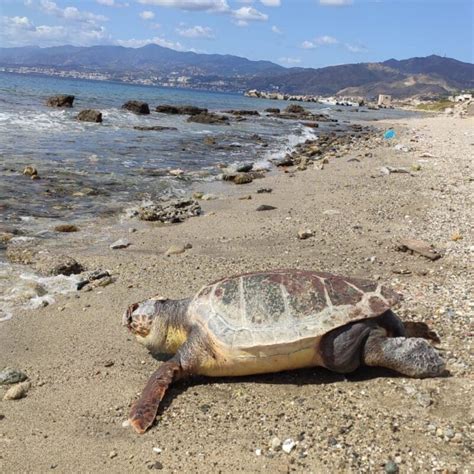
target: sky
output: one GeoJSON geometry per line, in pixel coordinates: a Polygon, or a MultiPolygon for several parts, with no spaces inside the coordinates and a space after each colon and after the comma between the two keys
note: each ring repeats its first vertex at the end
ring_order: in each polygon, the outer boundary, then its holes
{"type": "Polygon", "coordinates": [[[149,43],[154,43],[178,50],[236,55],[255,60],[264,59],[286,66],[317,67],[349,63],[383,61],[391,58],[400,59],[434,54],[451,57],[468,62],[474,62],[474,0],[0,0],[0,47],[35,45],[46,47],[68,44],[85,46],[105,44],[139,47],[149,43]]]}

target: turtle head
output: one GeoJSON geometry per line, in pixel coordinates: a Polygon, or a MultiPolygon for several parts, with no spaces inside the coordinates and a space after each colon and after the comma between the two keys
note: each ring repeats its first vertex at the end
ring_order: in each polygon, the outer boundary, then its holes
{"type": "Polygon", "coordinates": [[[128,328],[132,334],[134,334],[139,342],[146,346],[150,352],[158,354],[163,353],[174,354],[177,350],[187,338],[188,333],[186,321],[186,312],[188,304],[188,300],[169,300],[159,297],[155,297],[129,306],[122,319],[122,324],[128,328]]]}

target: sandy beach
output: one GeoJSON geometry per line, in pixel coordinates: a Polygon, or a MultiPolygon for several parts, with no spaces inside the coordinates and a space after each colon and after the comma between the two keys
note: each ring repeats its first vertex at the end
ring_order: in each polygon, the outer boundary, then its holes
{"type": "MultiPolygon", "coordinates": [[[[0,472],[146,472],[151,469],[166,472],[446,472],[472,472],[473,314],[473,183],[474,117],[462,119],[442,116],[373,123],[380,131],[372,138],[329,160],[322,170],[310,163],[305,171],[282,171],[245,185],[221,185],[218,200],[200,202],[205,214],[175,225],[139,224],[134,234],[119,228],[101,248],[74,250],[69,254],[90,269],[107,268],[116,280],[112,284],[59,297],[54,304],[32,311],[24,310],[0,325],[0,366],[24,370],[32,384],[25,398],[0,402],[0,472]],[[363,369],[344,377],[321,368],[239,379],[195,379],[177,383],[168,391],[155,426],[141,437],[123,425],[131,405],[158,364],[121,325],[121,316],[128,305],[157,294],[171,298],[190,296],[205,284],[224,276],[248,271],[280,268],[304,268],[380,280],[405,296],[396,313],[406,319],[428,322],[442,339],[439,346],[451,375],[426,381],[405,378],[385,370],[363,369]],[[403,238],[421,239],[435,246],[443,255],[436,261],[397,250],[397,242],[403,238]],[[269,447],[275,436],[283,441],[291,437],[297,444],[290,454],[269,447]],[[182,254],[165,256],[170,245],[190,243],[192,247],[182,254]],[[132,243],[127,249],[111,250],[108,244],[124,236],[132,243]],[[383,131],[392,125],[397,134],[396,140],[382,140],[383,131]],[[298,240],[298,231],[308,229],[315,235],[298,240]],[[275,206],[274,210],[256,212],[261,204],[275,206]],[[256,193],[262,187],[273,189],[271,193],[256,193]],[[409,173],[389,171],[401,167],[409,173]]],[[[0,399],[7,389],[0,386],[0,399]]]]}

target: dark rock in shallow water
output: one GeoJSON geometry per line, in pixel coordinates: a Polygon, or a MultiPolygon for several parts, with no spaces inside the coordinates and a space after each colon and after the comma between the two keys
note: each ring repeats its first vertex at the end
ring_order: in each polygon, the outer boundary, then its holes
{"type": "Polygon", "coordinates": [[[77,120],[82,121],[98,123],[102,123],[102,113],[99,111],[92,109],[85,109],[80,112],[77,116],[77,120]]]}
{"type": "Polygon", "coordinates": [[[47,106],[52,107],[64,107],[69,108],[73,107],[73,103],[75,96],[71,95],[55,95],[57,96],[52,96],[47,99],[46,104],[47,106]]]}
{"type": "Polygon", "coordinates": [[[212,113],[206,113],[202,112],[202,113],[195,115],[190,116],[187,120],[189,122],[205,124],[228,125],[229,121],[228,117],[223,116],[212,113]]]}
{"type": "Polygon", "coordinates": [[[201,215],[201,208],[198,202],[192,199],[181,199],[166,202],[156,203],[151,202],[140,206],[138,210],[138,215],[141,220],[150,221],[157,221],[165,223],[175,223],[182,222],[190,217],[201,215]]]}
{"type": "Polygon", "coordinates": [[[299,105],[292,104],[287,107],[286,107],[285,111],[286,113],[295,114],[306,114],[307,112],[305,108],[300,105],[299,105]]]}
{"type": "Polygon", "coordinates": [[[265,109],[265,112],[273,114],[278,114],[280,113],[280,109],[278,108],[269,108],[265,109]]]}
{"type": "Polygon", "coordinates": [[[144,131],[158,131],[173,130],[177,130],[177,128],[176,127],[158,126],[135,126],[133,127],[135,130],[144,131]]]}
{"type": "Polygon", "coordinates": [[[76,225],[70,224],[62,224],[54,227],[54,230],[57,232],[61,232],[66,233],[75,232],[79,231],[79,229],[76,225]]]}
{"type": "Polygon", "coordinates": [[[245,173],[251,171],[253,168],[253,163],[243,163],[238,165],[237,164],[236,170],[237,172],[241,172],[245,173]]]}
{"type": "Polygon", "coordinates": [[[132,100],[128,101],[122,105],[122,109],[125,109],[137,114],[150,114],[150,112],[148,104],[144,102],[132,100]]]}
{"type": "Polygon", "coordinates": [[[258,111],[254,110],[237,110],[231,109],[233,110],[228,110],[224,111],[224,113],[231,114],[237,116],[258,116],[260,115],[258,111]]]}
{"type": "Polygon", "coordinates": [[[177,106],[164,104],[156,107],[156,112],[168,114],[196,115],[202,113],[207,113],[209,109],[192,106],[188,105],[182,106],[177,106]]]}

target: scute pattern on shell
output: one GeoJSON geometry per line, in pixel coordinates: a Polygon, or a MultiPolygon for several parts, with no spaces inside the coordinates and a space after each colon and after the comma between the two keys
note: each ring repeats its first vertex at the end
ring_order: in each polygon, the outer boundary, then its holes
{"type": "Polygon", "coordinates": [[[383,313],[399,300],[399,295],[390,289],[384,288],[379,283],[333,275],[328,273],[296,270],[277,270],[266,272],[256,272],[223,279],[203,288],[192,301],[189,313],[200,320],[218,340],[231,346],[243,348],[264,345],[283,344],[307,338],[315,338],[352,321],[375,317],[383,313]]]}

